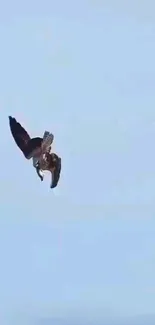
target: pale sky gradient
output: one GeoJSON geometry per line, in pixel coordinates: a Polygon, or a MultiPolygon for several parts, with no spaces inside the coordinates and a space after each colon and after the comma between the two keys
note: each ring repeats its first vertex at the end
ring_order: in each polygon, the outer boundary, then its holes
{"type": "Polygon", "coordinates": [[[48,324],[40,320],[46,318],[51,319],[62,318],[66,324],[71,319],[84,321],[93,320],[95,325],[103,323],[105,318],[116,319],[155,314],[155,144],[155,1],[105,1],[101,0],[17,1],[8,0],[0,4],[0,101],[1,115],[0,124],[1,132],[0,145],[1,149],[0,204],[0,324],[5,325],[19,325],[48,324]],[[26,161],[12,139],[8,124],[8,115],[13,115],[25,126],[32,136],[41,136],[46,128],[55,134],[54,150],[62,157],[62,175],[58,186],[53,192],[50,188],[50,175],[46,174],[44,182],[40,182],[30,162],[26,161]]]}

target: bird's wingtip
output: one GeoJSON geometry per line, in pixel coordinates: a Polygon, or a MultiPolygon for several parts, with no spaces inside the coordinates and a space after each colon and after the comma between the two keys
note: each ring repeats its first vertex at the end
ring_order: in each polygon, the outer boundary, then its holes
{"type": "Polygon", "coordinates": [[[13,117],[9,115],[9,117],[8,115],[9,121],[12,121],[15,120],[13,121],[17,120],[13,117]]]}

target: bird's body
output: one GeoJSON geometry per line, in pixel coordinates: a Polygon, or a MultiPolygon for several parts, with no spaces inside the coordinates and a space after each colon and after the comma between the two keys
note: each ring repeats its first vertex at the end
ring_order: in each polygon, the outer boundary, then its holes
{"type": "Polygon", "coordinates": [[[44,154],[40,160],[39,158],[38,164],[36,168],[37,173],[41,180],[43,180],[43,171],[49,171],[51,174],[51,188],[53,188],[57,186],[60,177],[61,169],[61,158],[57,155],[54,153],[48,153],[48,151],[45,155],[44,154]]]}

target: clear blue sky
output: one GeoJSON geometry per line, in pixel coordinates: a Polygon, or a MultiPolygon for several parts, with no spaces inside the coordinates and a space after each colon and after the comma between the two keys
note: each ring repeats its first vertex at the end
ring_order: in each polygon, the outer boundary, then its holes
{"type": "Polygon", "coordinates": [[[0,146],[1,150],[0,203],[0,320],[3,325],[36,324],[43,318],[61,318],[67,322],[71,319],[93,320],[94,324],[107,318],[132,317],[139,315],[155,313],[155,119],[155,5],[153,1],[143,1],[142,7],[140,1],[125,1],[90,1],[83,0],[75,1],[14,1],[9,0],[0,4],[0,125],[1,131],[0,146]],[[26,161],[12,140],[8,124],[8,115],[12,115],[22,122],[32,136],[42,135],[45,129],[53,132],[55,136],[54,149],[62,158],[62,173],[59,185],[54,191],[50,190],[50,175],[46,174],[44,182],[40,182],[30,162],[26,161]]]}

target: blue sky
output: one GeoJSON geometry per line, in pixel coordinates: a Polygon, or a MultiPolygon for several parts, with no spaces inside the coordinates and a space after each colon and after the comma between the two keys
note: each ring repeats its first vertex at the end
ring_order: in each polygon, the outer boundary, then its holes
{"type": "Polygon", "coordinates": [[[44,318],[75,319],[101,321],[110,317],[114,319],[133,317],[137,315],[152,315],[155,311],[155,256],[154,252],[155,240],[155,156],[154,152],[155,136],[155,97],[154,93],[155,81],[155,46],[154,41],[155,33],[154,12],[155,6],[152,1],[144,1],[141,7],[139,1],[116,1],[82,1],[35,1],[30,2],[8,1],[0,5],[0,39],[1,43],[0,60],[0,97],[1,117],[0,121],[1,133],[0,143],[2,160],[0,183],[1,194],[0,201],[0,254],[1,258],[0,279],[0,318],[4,325],[25,324],[44,318]],[[40,182],[30,162],[26,161],[12,140],[8,125],[8,115],[13,115],[25,126],[32,136],[42,135],[45,129],[53,132],[55,136],[54,149],[62,158],[62,173],[59,185],[54,191],[50,190],[50,175],[46,174],[44,182],[40,182]]]}

